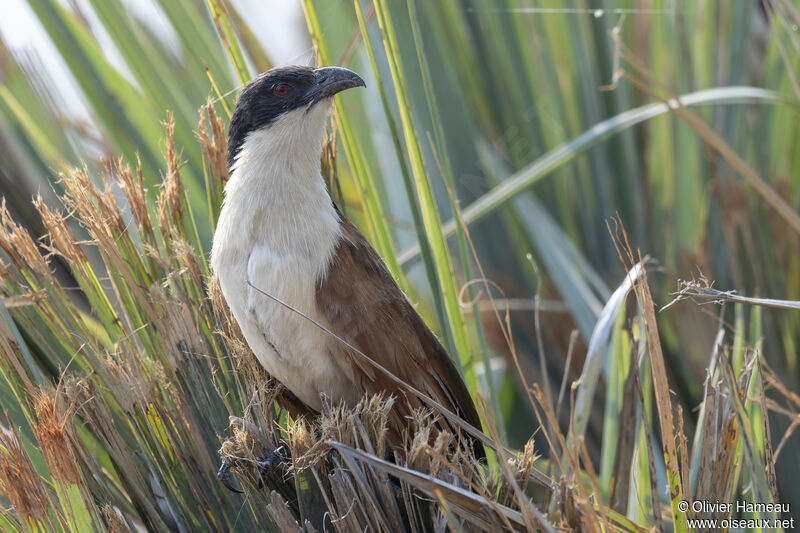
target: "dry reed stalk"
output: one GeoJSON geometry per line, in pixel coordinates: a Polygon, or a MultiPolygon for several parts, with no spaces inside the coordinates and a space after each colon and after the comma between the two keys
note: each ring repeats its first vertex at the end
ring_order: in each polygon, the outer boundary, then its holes
{"type": "MultiPolygon", "coordinates": [[[[647,280],[647,271],[643,269],[641,274],[634,282],[636,298],[642,313],[653,382],[657,409],[664,450],[664,460],[666,464],[673,521],[677,530],[686,531],[686,514],[679,509],[679,504],[684,498],[682,486],[677,442],[680,437],[676,430],[664,356],[662,350],[655,313],[655,307],[647,280]]],[[[637,262],[626,231],[618,217],[615,221],[620,238],[614,241],[621,261],[627,266],[632,267],[637,262]]],[[[642,255],[638,252],[638,262],[642,263],[642,255]]]]}
{"type": "Polygon", "coordinates": [[[76,468],[75,459],[71,449],[71,440],[67,437],[68,426],[71,422],[71,408],[61,413],[57,406],[57,398],[41,388],[34,400],[34,406],[38,423],[33,425],[33,430],[46,461],[51,474],[57,480],[67,485],[77,485],[80,481],[80,476],[76,468]]]}
{"type": "Polygon", "coordinates": [[[183,188],[180,170],[181,164],[175,151],[174,138],[174,124],[172,113],[168,112],[166,121],[162,123],[165,131],[165,157],[167,165],[166,173],[163,179],[163,185],[157,200],[158,212],[158,225],[163,236],[176,237],[175,228],[179,229],[184,236],[184,208],[182,200],[182,192],[183,188]]]}
{"type": "MultiPolygon", "coordinates": [[[[40,477],[34,468],[29,457],[22,444],[18,431],[11,425],[4,425],[0,429],[0,489],[5,494],[18,517],[24,520],[36,522],[45,521],[53,527],[47,512],[52,507],[52,501],[49,497],[40,477]]],[[[5,412],[5,421],[10,421],[9,413],[5,412]]]]}
{"type": "Polygon", "coordinates": [[[50,269],[35,243],[28,232],[13,220],[6,204],[5,197],[0,204],[0,247],[11,260],[15,267],[21,272],[30,272],[43,280],[54,282],[55,280],[50,269]]]}
{"type": "Polygon", "coordinates": [[[214,181],[224,185],[229,178],[229,172],[227,156],[227,137],[223,120],[216,113],[211,96],[209,96],[206,105],[201,107],[199,111],[200,118],[198,124],[197,135],[204,157],[205,163],[214,181]],[[207,124],[211,126],[210,133],[207,124]]]}

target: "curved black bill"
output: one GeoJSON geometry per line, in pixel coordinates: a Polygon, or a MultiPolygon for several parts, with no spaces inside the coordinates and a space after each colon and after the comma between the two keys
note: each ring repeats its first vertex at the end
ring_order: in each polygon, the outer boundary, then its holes
{"type": "Polygon", "coordinates": [[[360,86],[365,87],[365,83],[359,75],[348,69],[340,67],[325,67],[314,70],[314,83],[307,91],[307,99],[311,105],[324,98],[330,97],[338,93],[347,89],[360,86]]]}

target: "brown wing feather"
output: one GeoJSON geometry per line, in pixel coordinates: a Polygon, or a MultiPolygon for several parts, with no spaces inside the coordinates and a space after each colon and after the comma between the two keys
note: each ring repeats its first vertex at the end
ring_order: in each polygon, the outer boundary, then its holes
{"type": "MultiPolygon", "coordinates": [[[[387,267],[367,240],[349,220],[340,214],[343,235],[337,246],[326,278],[317,287],[317,304],[333,331],[399,378],[432,398],[477,428],[481,427],[479,417],[465,384],[443,346],[427,326],[397,285],[387,267]]],[[[341,354],[352,367],[356,386],[361,394],[367,393],[388,392],[397,398],[392,418],[389,437],[395,446],[400,445],[411,407],[421,405],[417,399],[408,394],[390,378],[343,346],[341,354]]],[[[477,444],[474,448],[477,455],[483,455],[483,447],[477,444]]],[[[451,432],[458,433],[454,428],[448,428],[451,432]]]]}

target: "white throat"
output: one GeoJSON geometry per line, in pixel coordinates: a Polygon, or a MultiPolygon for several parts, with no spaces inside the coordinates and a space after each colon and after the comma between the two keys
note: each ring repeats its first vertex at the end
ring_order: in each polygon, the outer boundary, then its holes
{"type": "MultiPolygon", "coordinates": [[[[246,138],[232,166],[230,179],[226,185],[219,226],[228,223],[236,227],[236,233],[229,236],[238,240],[243,238],[242,232],[249,232],[249,242],[264,242],[280,253],[319,252],[321,241],[329,241],[333,236],[329,232],[334,229],[338,238],[338,219],[320,173],[320,160],[325,123],[330,109],[330,99],[309,108],[301,108],[285,114],[265,128],[250,133],[246,138]]],[[[215,243],[220,236],[218,227],[215,243]]],[[[214,252],[212,248],[212,264],[214,260],[214,252]]]]}

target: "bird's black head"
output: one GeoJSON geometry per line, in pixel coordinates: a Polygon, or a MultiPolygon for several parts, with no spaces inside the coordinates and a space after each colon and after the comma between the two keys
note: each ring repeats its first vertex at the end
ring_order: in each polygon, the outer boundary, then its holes
{"type": "Polygon", "coordinates": [[[346,89],[365,85],[364,81],[355,73],[347,69],[339,67],[328,67],[315,69],[307,66],[291,66],[272,69],[259,75],[244,88],[232,117],[229,132],[228,155],[228,166],[232,165],[248,134],[269,125],[283,114],[301,108],[309,109],[315,104],[346,89]]]}

